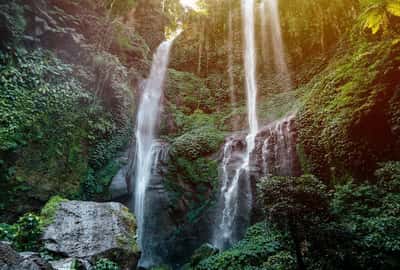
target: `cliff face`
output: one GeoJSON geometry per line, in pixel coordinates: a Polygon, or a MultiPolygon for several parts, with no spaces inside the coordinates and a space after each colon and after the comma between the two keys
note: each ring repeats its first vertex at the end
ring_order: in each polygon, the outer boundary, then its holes
{"type": "MultiPolygon", "coordinates": [[[[32,120],[26,122],[7,117],[2,129],[0,157],[3,161],[0,166],[0,175],[6,180],[1,183],[5,201],[4,210],[1,214],[10,219],[24,212],[41,206],[51,195],[59,193],[69,197],[102,198],[107,191],[111,178],[122,164],[114,159],[122,149],[126,147],[131,139],[134,121],[138,84],[148,73],[151,61],[151,51],[144,38],[140,35],[130,17],[135,10],[135,6],[123,9],[111,9],[102,2],[50,0],[28,1],[21,0],[0,4],[2,63],[1,76],[11,83],[1,85],[1,100],[7,103],[11,102],[10,97],[20,100],[21,104],[8,112],[7,106],[2,108],[2,116],[12,113],[18,115],[30,115],[32,120]],[[18,72],[11,74],[6,72],[8,67],[15,67],[18,72]],[[9,192],[14,188],[19,195],[13,195],[9,192]]],[[[163,20],[162,12],[155,7],[155,3],[148,4],[138,3],[138,12],[151,14],[156,23],[163,20]]],[[[159,26],[151,29],[151,35],[159,37],[154,40],[153,46],[163,38],[164,28],[159,26]]]]}

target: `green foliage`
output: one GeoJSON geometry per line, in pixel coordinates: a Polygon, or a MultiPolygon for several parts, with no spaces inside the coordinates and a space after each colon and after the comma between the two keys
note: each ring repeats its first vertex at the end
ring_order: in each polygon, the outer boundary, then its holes
{"type": "Polygon", "coordinates": [[[219,270],[224,269],[237,270],[241,270],[251,266],[256,267],[260,267],[261,270],[263,265],[270,256],[275,256],[283,250],[286,242],[284,236],[280,233],[272,228],[268,227],[265,223],[259,223],[249,228],[245,238],[239,242],[230,249],[212,256],[203,260],[196,266],[192,269],[201,270],[219,270]]]}
{"type": "Polygon", "coordinates": [[[0,223],[0,241],[4,241],[11,242],[15,239],[16,232],[17,234],[16,226],[11,225],[4,223],[0,223]]]}
{"type": "Polygon", "coordinates": [[[20,252],[27,251],[38,251],[41,245],[40,240],[41,235],[42,237],[42,231],[43,225],[41,217],[31,213],[27,213],[18,219],[16,223],[11,225],[3,223],[0,223],[0,241],[5,241],[10,242],[15,249],[20,252]]]}
{"type": "MultiPolygon", "coordinates": [[[[398,233],[400,226],[399,210],[400,200],[398,193],[398,178],[400,174],[400,166],[398,162],[386,162],[375,172],[377,184],[356,184],[352,181],[337,185],[331,197],[325,185],[312,176],[303,176],[299,178],[272,177],[263,179],[259,184],[259,193],[258,198],[267,215],[268,221],[276,225],[280,232],[288,235],[291,245],[287,246],[289,251],[293,249],[292,253],[281,253],[287,259],[269,257],[262,269],[274,269],[269,267],[274,264],[288,262],[287,270],[292,268],[295,261],[301,269],[299,261],[309,269],[363,269],[367,270],[380,269],[398,269],[400,262],[396,255],[400,249],[400,239],[398,233]],[[296,253],[296,260],[293,257],[296,253]]],[[[277,269],[286,269],[280,266],[276,265],[277,269]]]]}
{"type": "Polygon", "coordinates": [[[94,267],[94,270],[120,270],[120,268],[117,264],[113,262],[108,259],[104,258],[97,260],[94,267]]]}
{"type": "MultiPolygon", "coordinates": [[[[113,173],[119,168],[119,164],[109,162],[126,143],[132,131],[129,119],[124,122],[119,114],[112,108],[107,108],[100,99],[84,89],[73,73],[83,72],[78,66],[66,65],[49,52],[40,50],[29,52],[18,47],[15,51],[1,51],[0,56],[0,123],[0,173],[2,177],[0,193],[6,198],[1,206],[2,208],[25,203],[17,203],[31,197],[45,201],[53,194],[60,194],[67,197],[77,197],[79,190],[88,191],[87,199],[94,189],[98,193],[105,192],[113,173]],[[87,186],[86,190],[80,187],[87,186]],[[27,191],[32,191],[26,196],[27,191]]],[[[79,197],[86,196],[84,191],[79,197]]],[[[124,96],[120,92],[117,97],[124,96]]]]}
{"type": "Polygon", "coordinates": [[[50,198],[50,199],[41,210],[40,216],[42,220],[42,224],[44,227],[50,225],[53,221],[55,217],[55,215],[60,205],[60,203],[68,201],[68,200],[63,198],[60,196],[54,196],[50,198]]]}
{"type": "Polygon", "coordinates": [[[224,134],[220,131],[215,128],[208,126],[204,126],[202,127],[198,127],[190,131],[175,139],[172,144],[171,150],[172,156],[177,157],[181,157],[185,158],[189,160],[193,160],[216,152],[222,144],[224,139],[224,134]]]}
{"type": "MultiPolygon", "coordinates": [[[[85,125],[88,114],[82,106],[92,100],[91,95],[82,89],[79,82],[71,77],[72,67],[64,64],[50,54],[42,51],[28,52],[22,49],[11,53],[1,53],[0,58],[1,63],[0,76],[0,120],[2,124],[0,130],[0,149],[2,158],[6,160],[18,153],[18,158],[15,164],[4,164],[10,167],[16,165],[14,174],[15,178],[9,178],[15,184],[37,183],[37,187],[45,189],[50,186],[59,192],[64,194],[71,192],[79,186],[80,177],[85,170],[84,146],[81,141],[86,139],[89,128],[85,125]]],[[[41,196],[40,192],[34,195],[41,196]]]]}
{"type": "Polygon", "coordinates": [[[260,180],[258,186],[258,197],[263,208],[267,213],[268,219],[279,226],[285,228],[293,225],[302,227],[302,230],[311,230],[313,226],[324,220],[329,204],[329,194],[326,185],[311,175],[305,175],[300,177],[266,177],[260,180]]]}
{"type": "Polygon", "coordinates": [[[400,1],[396,0],[372,1],[364,1],[364,5],[369,5],[362,17],[364,21],[364,26],[363,24],[364,29],[368,29],[373,33],[371,34],[376,34],[380,31],[386,33],[391,25],[391,21],[392,17],[400,17],[400,1]]]}
{"type": "Polygon", "coordinates": [[[211,256],[215,255],[218,253],[218,249],[208,244],[204,244],[197,249],[196,249],[193,255],[191,256],[190,263],[188,266],[190,265],[190,267],[194,267],[200,263],[201,261],[206,259],[211,256]]]}
{"type": "Polygon", "coordinates": [[[400,192],[400,162],[398,161],[393,161],[391,162],[381,163],[379,168],[375,173],[375,175],[378,181],[378,186],[389,192],[400,192]]]}
{"type": "Polygon", "coordinates": [[[86,200],[92,200],[103,197],[107,196],[108,188],[111,183],[112,179],[117,173],[121,167],[121,163],[115,160],[111,160],[105,167],[96,171],[90,168],[87,172],[87,176],[81,181],[80,192],[80,197],[86,200]]]}
{"type": "Polygon", "coordinates": [[[19,251],[34,251],[39,249],[40,245],[40,238],[42,234],[42,225],[40,217],[30,213],[20,217],[17,223],[13,225],[16,231],[12,240],[14,247],[19,251]]]}
{"type": "Polygon", "coordinates": [[[263,270],[292,270],[296,269],[296,261],[292,254],[290,252],[286,251],[282,251],[270,257],[269,257],[266,263],[263,264],[263,270]]]}
{"type": "Polygon", "coordinates": [[[177,157],[170,160],[166,177],[166,186],[169,192],[171,210],[179,213],[181,210],[180,218],[184,215],[185,220],[191,223],[195,223],[201,215],[205,209],[209,207],[212,202],[213,196],[218,184],[218,165],[215,161],[204,158],[200,158],[193,160],[188,160],[181,157],[177,157]],[[185,209],[181,209],[182,205],[185,209]]]}
{"type": "Polygon", "coordinates": [[[398,233],[400,226],[399,210],[400,200],[398,193],[383,189],[378,186],[369,184],[355,185],[352,181],[337,187],[334,198],[332,202],[332,210],[349,234],[353,235],[354,245],[351,251],[354,255],[354,260],[360,265],[362,269],[394,269],[400,266],[400,262],[396,256],[400,249],[400,239],[398,233]]]}
{"type": "Polygon", "coordinates": [[[304,260],[301,250],[301,246],[304,241],[308,241],[312,243],[315,238],[318,238],[318,231],[321,224],[326,223],[330,216],[329,211],[329,193],[326,186],[312,175],[304,175],[300,177],[268,177],[261,179],[258,185],[258,197],[261,206],[267,214],[267,219],[284,232],[288,233],[291,237],[297,258],[297,264],[299,269],[305,269],[304,264],[304,260]]]}
{"type": "Polygon", "coordinates": [[[209,112],[214,110],[215,106],[214,100],[211,94],[211,92],[206,86],[203,80],[191,73],[177,71],[173,69],[169,69],[166,84],[166,89],[165,91],[169,102],[178,106],[180,110],[186,114],[189,114],[199,109],[205,112],[209,112]]]}
{"type": "Polygon", "coordinates": [[[328,67],[305,87],[307,92],[302,105],[297,115],[299,134],[299,140],[310,163],[311,172],[327,180],[351,174],[357,178],[366,178],[371,177],[379,161],[394,159],[398,156],[395,151],[399,141],[393,131],[396,124],[392,122],[389,115],[392,107],[397,108],[395,104],[399,104],[399,99],[396,93],[396,86],[399,82],[400,74],[398,68],[400,59],[396,56],[400,50],[400,46],[390,38],[374,41],[370,41],[358,36],[351,43],[350,48],[343,48],[343,53],[339,53],[328,67]]]}

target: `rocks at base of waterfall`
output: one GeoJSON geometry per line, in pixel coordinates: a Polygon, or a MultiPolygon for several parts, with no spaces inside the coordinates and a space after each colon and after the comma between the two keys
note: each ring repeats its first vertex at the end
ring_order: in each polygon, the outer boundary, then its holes
{"type": "Polygon", "coordinates": [[[110,187],[109,186],[110,199],[114,201],[116,200],[120,201],[126,199],[130,194],[127,179],[127,166],[123,166],[113,178],[110,187]]]}
{"type": "Polygon", "coordinates": [[[139,251],[136,242],[136,220],[126,207],[119,203],[104,203],[73,201],[61,202],[55,214],[54,220],[49,226],[45,228],[42,239],[46,249],[55,253],[67,257],[87,260],[93,263],[100,258],[107,258],[117,263],[123,269],[131,269],[136,266],[139,256],[139,251]]]}
{"type": "Polygon", "coordinates": [[[54,268],[48,263],[40,257],[38,253],[31,252],[27,252],[19,253],[12,249],[12,248],[8,243],[4,242],[0,242],[0,270],[53,270],[54,268]]]}
{"type": "Polygon", "coordinates": [[[64,270],[75,269],[88,270],[92,270],[93,268],[90,263],[86,260],[72,258],[68,258],[66,259],[62,259],[55,261],[51,261],[50,263],[54,269],[55,270],[64,270]]]}

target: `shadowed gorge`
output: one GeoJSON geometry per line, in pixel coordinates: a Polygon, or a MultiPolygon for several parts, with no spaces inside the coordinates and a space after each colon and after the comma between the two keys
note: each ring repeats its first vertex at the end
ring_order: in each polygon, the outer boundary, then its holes
{"type": "Polygon", "coordinates": [[[34,0],[0,1],[0,270],[242,270],[398,270],[400,265],[400,0],[34,0]]]}

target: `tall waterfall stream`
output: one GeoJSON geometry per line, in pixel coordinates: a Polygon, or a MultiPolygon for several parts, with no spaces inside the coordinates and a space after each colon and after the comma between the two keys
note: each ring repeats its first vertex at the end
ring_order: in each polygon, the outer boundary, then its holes
{"type": "Polygon", "coordinates": [[[156,128],[161,106],[160,102],[162,95],[164,81],[168,66],[170,50],[174,40],[168,40],[161,44],[154,55],[150,75],[148,79],[146,80],[137,115],[136,142],[135,172],[132,186],[134,186],[134,198],[132,201],[131,209],[133,209],[137,219],[138,229],[138,244],[142,251],[142,254],[139,265],[152,265],[153,256],[152,251],[148,249],[148,241],[145,228],[148,214],[147,211],[149,207],[146,198],[153,170],[157,165],[160,155],[164,155],[164,148],[160,146],[159,142],[155,141],[156,128]]]}

